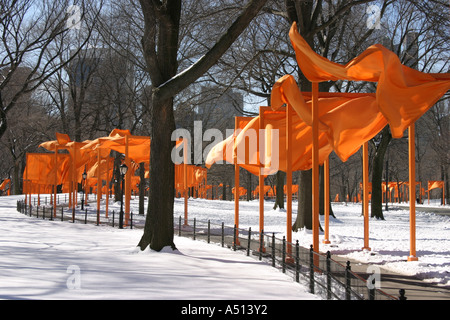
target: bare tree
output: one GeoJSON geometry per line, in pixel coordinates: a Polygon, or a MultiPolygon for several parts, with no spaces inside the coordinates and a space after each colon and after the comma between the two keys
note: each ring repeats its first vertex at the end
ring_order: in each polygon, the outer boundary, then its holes
{"type": "Polygon", "coordinates": [[[152,99],[151,132],[150,184],[149,201],[144,233],[138,245],[142,250],[149,246],[153,249],[159,251],[165,246],[175,247],[173,240],[174,165],[171,158],[171,152],[175,142],[171,140],[172,133],[175,129],[173,102],[174,97],[182,90],[202,76],[226,51],[261,9],[267,0],[251,0],[234,19],[228,28],[212,47],[203,48],[204,55],[182,72],[178,70],[179,43],[180,37],[180,22],[182,11],[182,0],[166,0],[162,1],[140,0],[145,26],[142,43],[147,69],[151,78],[153,89],[152,99]]]}
{"type": "Polygon", "coordinates": [[[84,1],[75,1],[61,0],[55,1],[7,0],[2,2],[2,7],[0,13],[0,68],[2,72],[2,79],[0,79],[0,137],[4,134],[7,128],[7,113],[14,107],[21,96],[33,91],[60,69],[67,65],[73,57],[87,42],[92,30],[91,23],[99,10],[96,3],[88,3],[84,1]],[[2,98],[5,88],[20,67],[28,67],[30,71],[21,88],[16,91],[15,95],[6,101],[2,98]],[[73,50],[73,55],[67,54],[66,59],[60,60],[62,52],[69,52],[73,44],[65,40],[71,32],[75,32],[80,25],[83,29],[85,36],[78,44],[77,50],[73,50]]]}

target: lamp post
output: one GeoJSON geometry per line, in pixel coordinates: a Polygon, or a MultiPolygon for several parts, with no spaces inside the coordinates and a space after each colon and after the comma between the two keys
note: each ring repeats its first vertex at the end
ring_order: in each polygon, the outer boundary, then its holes
{"type": "Polygon", "coordinates": [[[121,206],[119,218],[119,229],[123,229],[123,217],[124,213],[123,208],[123,203],[124,185],[124,179],[126,172],[127,174],[128,166],[127,168],[126,164],[122,164],[119,169],[120,171],[122,183],[121,196],[121,206]]]}
{"type": "Polygon", "coordinates": [[[82,175],[83,181],[82,192],[83,190],[83,196],[81,200],[81,210],[84,210],[84,204],[85,192],[85,188],[86,180],[87,176],[86,169],[85,169],[82,175]]]}

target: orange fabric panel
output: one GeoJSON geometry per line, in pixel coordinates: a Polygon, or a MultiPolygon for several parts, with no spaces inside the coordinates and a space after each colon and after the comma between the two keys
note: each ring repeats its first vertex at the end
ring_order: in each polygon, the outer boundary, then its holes
{"type": "Polygon", "coordinates": [[[67,143],[71,142],[71,140],[67,134],[64,134],[56,132],[56,137],[58,144],[63,145],[67,144],[67,143]]]}
{"type": "MultiPolygon", "coordinates": [[[[326,133],[331,146],[342,161],[346,161],[351,155],[358,151],[361,145],[375,136],[378,132],[382,130],[387,123],[387,121],[379,111],[377,106],[375,94],[370,93],[366,94],[338,94],[328,93],[319,97],[319,130],[326,133]]],[[[298,87],[294,79],[291,75],[286,75],[279,79],[273,87],[271,94],[271,104],[273,109],[279,110],[280,106],[287,104],[291,105],[301,119],[308,125],[312,126],[312,105],[311,96],[303,96],[298,87]]]]}
{"type": "Polygon", "coordinates": [[[128,152],[129,158],[137,163],[146,162],[150,162],[150,138],[146,136],[135,136],[130,134],[128,130],[114,129],[108,137],[103,137],[96,139],[92,141],[88,144],[83,147],[85,149],[93,149],[97,148],[113,150],[125,154],[126,142],[125,136],[128,136],[128,152]]]}
{"type": "Polygon", "coordinates": [[[431,190],[437,188],[443,188],[444,186],[444,181],[428,181],[428,190],[431,190]]]}
{"type": "MultiPolygon", "coordinates": [[[[233,153],[233,147],[236,152],[239,166],[258,176],[260,169],[265,164],[267,168],[267,160],[264,155],[262,165],[259,164],[259,147],[255,140],[259,135],[259,116],[252,119],[236,137],[236,145],[235,147],[232,135],[212,148],[206,159],[205,164],[208,169],[214,163],[223,160],[234,164],[233,153]],[[250,147],[246,141],[248,136],[250,139],[250,147]]],[[[311,169],[312,164],[311,160],[312,152],[312,129],[294,113],[292,121],[292,137],[293,141],[292,160],[292,171],[311,169]]],[[[279,142],[278,149],[279,154],[278,169],[286,172],[286,115],[285,108],[281,108],[277,111],[263,111],[264,123],[266,131],[269,126],[273,129],[278,129],[279,142]]],[[[319,152],[320,164],[324,161],[332,151],[325,133],[321,133],[319,137],[319,152]]]]}
{"type": "MultiPolygon", "coordinates": [[[[243,187],[239,187],[238,191],[238,195],[239,197],[243,196],[247,194],[247,189],[246,189],[243,187]]],[[[233,187],[232,190],[232,194],[235,194],[235,187],[233,187]]]]}
{"type": "Polygon", "coordinates": [[[405,129],[419,118],[432,106],[436,103],[438,99],[450,89],[450,74],[427,74],[402,65],[398,57],[391,51],[379,44],[372,45],[362,53],[344,65],[332,62],[314,52],[300,35],[297,30],[296,22],[290,29],[289,35],[296,54],[297,62],[303,73],[310,81],[319,82],[333,80],[345,80],[378,82],[376,96],[377,106],[389,123],[393,137],[398,138],[402,137],[405,129]]]}
{"type": "MultiPolygon", "coordinates": [[[[268,193],[271,188],[271,186],[265,185],[263,186],[264,194],[268,193]]],[[[258,195],[259,193],[259,186],[258,186],[253,190],[255,191],[253,191],[255,195],[258,195]]]]}
{"type": "Polygon", "coordinates": [[[64,182],[64,178],[69,168],[70,157],[69,154],[57,154],[57,160],[58,164],[55,167],[55,155],[50,153],[28,153],[26,166],[23,175],[23,179],[31,182],[37,184],[54,184],[55,180],[55,170],[57,175],[57,184],[60,184],[64,182]]]}
{"type": "MultiPolygon", "coordinates": [[[[187,183],[188,187],[197,186],[207,179],[207,169],[193,165],[187,165],[187,183]]],[[[184,164],[175,164],[175,188],[182,189],[184,188],[184,164]]]]}
{"type": "Polygon", "coordinates": [[[6,190],[4,189],[10,185],[8,184],[12,181],[9,179],[5,179],[0,185],[0,190],[6,190]]]}

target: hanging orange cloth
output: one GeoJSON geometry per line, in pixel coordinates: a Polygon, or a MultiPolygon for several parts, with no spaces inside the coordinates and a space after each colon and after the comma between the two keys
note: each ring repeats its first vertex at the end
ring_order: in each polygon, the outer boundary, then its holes
{"type": "Polygon", "coordinates": [[[398,57],[391,51],[379,44],[372,45],[362,53],[344,65],[332,62],[314,52],[298,32],[296,23],[292,24],[289,35],[296,54],[297,63],[305,76],[311,81],[315,82],[343,80],[378,82],[376,94],[376,102],[379,110],[388,121],[394,138],[401,138],[405,129],[419,118],[445,94],[450,88],[450,74],[440,74],[424,73],[402,65],[398,57]]]}
{"type": "Polygon", "coordinates": [[[9,184],[11,180],[9,179],[5,179],[0,185],[0,190],[5,190],[6,187],[9,187],[9,184]]]}
{"type": "MultiPolygon", "coordinates": [[[[259,128],[259,116],[254,118],[238,133],[235,142],[233,135],[219,143],[211,149],[205,161],[206,168],[210,168],[212,164],[222,160],[232,164],[234,163],[233,155],[236,154],[240,166],[255,175],[259,175],[260,168],[268,169],[266,174],[274,174],[279,170],[286,171],[286,149],[283,147],[286,143],[286,108],[281,108],[276,111],[267,110],[263,112],[264,124],[264,128],[259,128]],[[264,135],[273,130],[278,130],[278,162],[274,165],[275,155],[271,158],[264,154],[260,159],[260,147],[262,148],[264,143],[256,143],[259,139],[263,139],[266,143],[265,149],[271,149],[265,136],[260,136],[260,129],[265,129],[264,135]],[[245,140],[250,139],[249,145],[245,140]]],[[[311,169],[312,164],[312,129],[295,113],[292,120],[292,137],[293,141],[292,160],[292,171],[311,169]]],[[[332,150],[325,133],[319,134],[319,162],[323,163],[332,150]]]]}
{"type": "Polygon", "coordinates": [[[25,169],[23,175],[24,179],[30,181],[35,184],[48,185],[54,185],[55,172],[56,170],[57,178],[57,183],[60,184],[64,182],[64,177],[69,169],[69,154],[58,154],[58,167],[55,166],[55,158],[54,154],[46,153],[27,153],[27,160],[25,169]]]}
{"type": "Polygon", "coordinates": [[[430,190],[438,188],[444,188],[444,181],[428,181],[428,190],[430,190]]]}
{"type": "Polygon", "coordinates": [[[139,136],[131,135],[130,130],[125,130],[115,129],[111,131],[110,136],[95,139],[82,148],[89,149],[99,148],[113,150],[125,154],[126,150],[126,140],[128,140],[128,155],[130,159],[137,163],[145,162],[149,162],[150,158],[150,137],[146,136],[139,136]]]}
{"type": "MultiPolygon", "coordinates": [[[[371,93],[319,93],[319,131],[326,133],[330,145],[342,161],[346,161],[350,156],[357,152],[362,144],[375,136],[388,122],[379,111],[376,102],[375,94],[371,93]]],[[[295,80],[291,75],[285,75],[278,80],[274,85],[271,92],[271,103],[272,109],[277,110],[283,105],[287,104],[291,105],[298,115],[308,126],[312,126],[312,106],[311,93],[301,93],[295,80]]]]}

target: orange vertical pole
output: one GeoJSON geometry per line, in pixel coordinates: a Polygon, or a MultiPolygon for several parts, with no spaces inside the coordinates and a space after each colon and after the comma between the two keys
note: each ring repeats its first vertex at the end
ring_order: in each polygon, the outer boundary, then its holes
{"type": "MultiPolygon", "coordinates": [[[[262,174],[262,168],[260,168],[259,171],[259,229],[260,235],[262,231],[263,233],[264,227],[264,177],[262,174]]],[[[259,154],[258,160],[258,162],[261,166],[261,145],[264,145],[261,141],[262,137],[261,136],[261,132],[259,132],[257,136],[258,136],[258,151],[259,149],[258,156],[259,154]]],[[[259,121],[259,128],[263,130],[264,126],[263,110],[260,106],[259,121]]],[[[263,246],[262,244],[263,252],[265,252],[264,244],[263,246]]],[[[261,238],[260,241],[264,241],[261,238]]]]}
{"type": "MultiPolygon", "coordinates": [[[[28,172],[30,168],[29,166],[26,171],[25,180],[23,182],[23,191],[25,195],[25,204],[27,204],[28,190],[28,172]]],[[[29,165],[29,161],[28,160],[29,156],[27,152],[26,155],[26,165],[29,165]]]]}
{"type": "MultiPolygon", "coordinates": [[[[237,162],[237,150],[236,143],[234,143],[234,154],[235,184],[234,202],[235,208],[234,206],[235,211],[235,215],[236,237],[236,245],[240,244],[238,236],[239,234],[238,230],[239,226],[239,189],[240,185],[239,176],[239,166],[237,162]]],[[[238,119],[239,118],[235,117],[235,125],[234,140],[236,140],[236,131],[238,128],[238,119]]]]}
{"type": "Polygon", "coordinates": [[[324,234],[324,238],[323,243],[325,244],[329,244],[331,243],[329,239],[329,213],[330,209],[329,198],[330,194],[329,183],[329,158],[327,158],[324,163],[324,229],[325,227],[324,234]]]}
{"type": "Polygon", "coordinates": [[[85,205],[87,205],[88,196],[87,183],[87,177],[86,180],[84,182],[85,200],[84,201],[85,205]]]}
{"type": "Polygon", "coordinates": [[[57,173],[58,165],[57,163],[58,147],[55,143],[55,153],[54,170],[55,174],[54,181],[54,188],[53,192],[54,194],[53,209],[53,213],[55,219],[56,217],[56,206],[57,200],[56,202],[57,192],[57,173]]]}
{"type": "Polygon", "coordinates": [[[287,248],[287,259],[289,262],[293,261],[292,254],[292,245],[291,247],[292,239],[292,121],[293,111],[291,106],[288,103],[286,106],[286,193],[287,191],[286,200],[286,211],[287,215],[286,228],[287,237],[286,238],[288,243],[287,248]]]}
{"type": "Polygon", "coordinates": [[[185,212],[184,221],[184,225],[187,225],[188,213],[188,195],[187,176],[187,141],[185,138],[183,141],[183,156],[184,160],[183,167],[184,176],[183,174],[184,194],[184,214],[185,212]]]}
{"type": "MultiPolygon", "coordinates": [[[[312,215],[313,251],[317,253],[319,252],[319,152],[318,139],[319,135],[318,128],[318,82],[313,82],[312,85],[312,153],[312,215]]],[[[315,265],[318,265],[318,257],[319,256],[315,255],[315,265]]]]}
{"type": "Polygon", "coordinates": [[[105,172],[106,178],[105,176],[106,184],[106,189],[105,202],[106,200],[105,207],[105,218],[108,218],[109,199],[110,190],[109,189],[109,157],[107,157],[106,160],[106,170],[105,168],[106,174],[105,172]]]}
{"type": "Polygon", "coordinates": [[[418,259],[416,255],[416,232],[415,209],[415,125],[413,122],[408,128],[408,140],[409,162],[409,183],[410,187],[409,190],[409,194],[410,202],[409,200],[410,208],[410,254],[407,261],[417,261],[418,259]]]}
{"type": "Polygon", "coordinates": [[[369,177],[368,160],[368,142],[363,143],[363,203],[364,225],[364,245],[363,250],[371,250],[369,246],[369,202],[368,181],[369,177]]]}
{"type": "Polygon", "coordinates": [[[101,165],[100,148],[97,148],[97,223],[99,223],[100,219],[100,202],[102,195],[101,191],[102,187],[101,170],[101,165]]]}
{"type": "Polygon", "coordinates": [[[130,212],[131,190],[131,175],[133,171],[132,169],[131,171],[131,162],[129,156],[129,136],[125,134],[125,164],[127,165],[128,169],[128,170],[125,176],[125,225],[128,225],[129,221],[130,212]]]}

